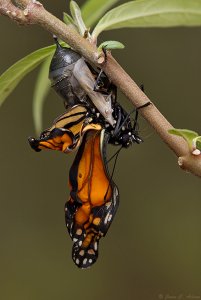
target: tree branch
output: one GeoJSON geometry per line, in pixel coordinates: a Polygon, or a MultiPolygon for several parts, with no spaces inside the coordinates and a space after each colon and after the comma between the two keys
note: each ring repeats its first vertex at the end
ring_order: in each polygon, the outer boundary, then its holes
{"type": "Polygon", "coordinates": [[[6,16],[22,25],[27,24],[28,24],[28,21],[25,15],[24,11],[23,11],[12,3],[11,1],[5,0],[0,0],[0,15],[2,15],[6,16]]]}
{"type": "MultiPolygon", "coordinates": [[[[104,56],[99,54],[95,45],[82,37],[69,25],[67,25],[47,11],[40,2],[33,0],[0,0],[0,14],[6,16],[20,24],[36,24],[53,34],[54,34],[67,43],[74,49],[86,58],[90,63],[102,68],[111,80],[126,96],[137,108],[150,100],[141,90],[137,85],[109,53],[107,63],[104,64],[104,56]]],[[[153,103],[152,104],[140,110],[140,111],[143,116],[157,132],[162,139],[179,158],[179,165],[181,168],[193,173],[193,174],[201,177],[201,155],[197,156],[191,154],[187,144],[183,138],[171,135],[167,131],[173,127],[158,110],[153,103]]]]}

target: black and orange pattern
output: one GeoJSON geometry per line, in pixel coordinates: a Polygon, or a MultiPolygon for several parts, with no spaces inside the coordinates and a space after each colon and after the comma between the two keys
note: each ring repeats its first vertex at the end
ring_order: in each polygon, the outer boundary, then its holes
{"type": "MultiPolygon", "coordinates": [[[[77,150],[77,154],[71,167],[69,176],[70,196],[65,205],[65,215],[66,225],[70,236],[73,242],[72,257],[76,265],[80,268],[87,268],[96,262],[98,255],[98,247],[100,238],[105,236],[117,210],[119,203],[119,194],[118,189],[112,179],[112,175],[109,174],[106,153],[107,144],[117,145],[122,146],[117,152],[122,148],[126,148],[135,143],[140,144],[142,141],[136,129],[138,112],[137,110],[134,119],[123,108],[117,101],[117,89],[102,70],[95,69],[86,62],[84,58],[71,49],[62,47],[56,39],[57,47],[50,66],[49,76],[53,86],[57,93],[63,97],[65,106],[67,110],[65,113],[56,119],[51,127],[42,132],[39,139],[29,137],[29,142],[32,148],[37,152],[46,149],[58,150],[64,153],[70,153],[77,150]]],[[[147,106],[151,103],[147,103],[138,108],[139,109],[147,106]]],[[[105,51],[105,60],[107,58],[105,51]]]]}
{"type": "Polygon", "coordinates": [[[108,172],[105,154],[104,152],[108,141],[104,130],[89,129],[89,130],[85,132],[83,140],[70,171],[70,200],[66,203],[65,207],[66,225],[70,235],[74,243],[72,253],[72,257],[76,265],[81,268],[85,268],[89,267],[97,260],[98,254],[98,247],[99,239],[106,234],[118,207],[119,199],[118,189],[112,180],[108,172]]]}
{"type": "Polygon", "coordinates": [[[70,197],[65,206],[65,218],[68,231],[73,241],[72,259],[79,268],[87,268],[97,261],[98,253],[98,246],[100,238],[106,234],[118,207],[119,199],[119,195],[118,190],[111,178],[108,171],[106,159],[106,148],[110,135],[106,133],[101,124],[94,124],[88,115],[85,106],[77,105],[68,110],[67,112],[55,120],[52,126],[48,130],[43,131],[39,139],[29,138],[29,142],[32,148],[37,152],[43,149],[59,150],[65,153],[69,153],[78,148],[78,152],[70,169],[69,179],[70,191],[70,197]]]}
{"type": "Polygon", "coordinates": [[[31,146],[34,150],[38,152],[43,149],[47,149],[58,150],[66,153],[70,152],[75,149],[80,141],[80,134],[82,129],[84,125],[88,121],[87,116],[87,110],[85,106],[77,105],[70,108],[63,114],[56,119],[51,127],[42,132],[39,139],[36,139],[31,137],[28,139],[31,146]]]}

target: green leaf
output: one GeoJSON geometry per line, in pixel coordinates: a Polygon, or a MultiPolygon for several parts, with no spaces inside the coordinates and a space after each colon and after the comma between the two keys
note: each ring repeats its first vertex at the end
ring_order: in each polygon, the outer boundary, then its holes
{"type": "Polygon", "coordinates": [[[96,38],[102,31],[106,30],[129,27],[143,27],[147,28],[152,27],[160,27],[193,26],[201,26],[201,0],[140,0],[138,1],[134,1],[128,2],[113,9],[106,13],[98,23],[93,32],[93,37],[96,38]]]}
{"type": "Polygon", "coordinates": [[[81,10],[82,10],[82,16],[85,23],[87,27],[94,25],[105,12],[116,3],[120,0],[89,0],[87,1],[86,1],[81,10]]]}
{"type": "MultiPolygon", "coordinates": [[[[79,32],[78,28],[73,19],[71,16],[64,12],[63,13],[63,20],[65,24],[72,27],[78,32],[79,32]]],[[[68,46],[67,43],[66,45],[68,46]]]]}
{"type": "Polygon", "coordinates": [[[63,20],[66,25],[71,25],[75,26],[75,23],[72,17],[66,13],[64,11],[63,14],[63,20]]]}
{"type": "Polygon", "coordinates": [[[175,135],[183,137],[187,142],[189,146],[189,147],[191,150],[195,147],[193,147],[194,143],[194,139],[199,136],[198,135],[196,132],[186,129],[174,129],[176,128],[168,130],[169,133],[175,135]]]}
{"type": "Polygon", "coordinates": [[[78,5],[75,1],[71,1],[70,4],[70,8],[71,14],[77,26],[80,33],[80,35],[84,36],[85,32],[87,32],[87,29],[83,21],[81,11],[78,5]]]}
{"type": "Polygon", "coordinates": [[[34,124],[37,135],[39,135],[42,130],[42,121],[43,105],[50,88],[50,81],[48,77],[49,75],[49,68],[52,57],[51,55],[48,59],[46,59],[42,65],[38,75],[35,87],[33,99],[33,116],[34,124]]]}
{"type": "Polygon", "coordinates": [[[102,43],[101,43],[99,47],[98,48],[99,51],[103,49],[101,48],[105,48],[107,50],[118,49],[122,49],[126,47],[121,43],[117,41],[106,41],[102,43]]]}
{"type": "Polygon", "coordinates": [[[195,138],[196,146],[196,148],[200,150],[201,152],[201,136],[197,136],[199,137],[195,138]]]}
{"type": "Polygon", "coordinates": [[[10,94],[23,78],[49,56],[53,53],[55,49],[55,45],[52,45],[35,51],[20,60],[13,65],[3,73],[0,77],[0,106],[4,101],[10,94]]]}

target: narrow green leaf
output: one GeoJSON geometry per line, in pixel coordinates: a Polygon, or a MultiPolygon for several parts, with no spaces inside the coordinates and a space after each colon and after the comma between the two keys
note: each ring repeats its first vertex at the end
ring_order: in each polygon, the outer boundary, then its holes
{"type": "Polygon", "coordinates": [[[33,116],[34,124],[37,135],[39,135],[42,130],[42,118],[44,102],[49,91],[50,87],[50,81],[48,77],[49,75],[49,68],[52,57],[51,55],[48,59],[46,59],[42,65],[38,75],[35,87],[33,98],[33,116]]]}
{"type": "Polygon", "coordinates": [[[118,49],[122,49],[126,47],[121,43],[117,41],[106,41],[102,43],[101,43],[99,47],[98,46],[98,50],[102,50],[100,49],[105,48],[107,50],[118,49]]]}
{"type": "Polygon", "coordinates": [[[0,106],[4,101],[10,94],[23,78],[49,56],[53,53],[55,49],[55,45],[52,45],[35,51],[20,60],[13,65],[3,73],[0,77],[0,106]]]}
{"type": "Polygon", "coordinates": [[[199,136],[194,139],[194,140],[196,148],[197,150],[198,148],[201,152],[201,136],[199,136]]]}
{"type": "Polygon", "coordinates": [[[63,12],[63,20],[66,25],[74,25],[75,27],[75,23],[72,17],[65,12],[63,12]]]}
{"type": "Polygon", "coordinates": [[[193,141],[197,136],[198,138],[198,134],[196,132],[186,129],[174,129],[176,128],[168,130],[169,133],[175,135],[183,137],[187,142],[189,146],[190,149],[194,148],[193,147],[194,142],[193,141]]]}
{"type": "Polygon", "coordinates": [[[189,0],[141,0],[135,1],[128,2],[113,9],[106,13],[99,22],[95,28],[93,33],[93,37],[96,38],[102,31],[106,30],[129,27],[160,27],[193,26],[201,26],[201,0],[195,0],[191,1],[189,0]]]}
{"type": "Polygon", "coordinates": [[[89,0],[87,1],[86,1],[81,10],[82,10],[82,16],[85,23],[87,27],[89,27],[95,24],[104,13],[109,9],[116,3],[120,0],[89,0]]]}
{"type": "Polygon", "coordinates": [[[64,12],[63,13],[63,20],[65,24],[69,26],[69,25],[74,28],[77,32],[79,32],[78,28],[73,19],[71,16],[64,12]]]}
{"type": "Polygon", "coordinates": [[[75,1],[71,1],[70,4],[70,8],[71,14],[76,24],[81,35],[84,36],[84,35],[87,30],[87,29],[83,21],[81,11],[78,5],[75,1]]]}

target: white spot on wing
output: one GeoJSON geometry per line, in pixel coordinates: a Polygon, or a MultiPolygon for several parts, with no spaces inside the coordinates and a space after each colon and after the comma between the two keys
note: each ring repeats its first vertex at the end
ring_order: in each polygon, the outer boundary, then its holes
{"type": "Polygon", "coordinates": [[[109,213],[108,213],[105,218],[104,223],[105,224],[107,224],[108,223],[109,213]]]}
{"type": "Polygon", "coordinates": [[[111,206],[111,202],[108,202],[104,205],[108,208],[111,206]]]}
{"type": "Polygon", "coordinates": [[[94,246],[95,251],[97,251],[98,247],[97,246],[97,241],[96,243],[95,241],[94,246]]]}
{"type": "Polygon", "coordinates": [[[108,222],[110,222],[112,218],[112,214],[110,214],[108,218],[108,222]]]}

